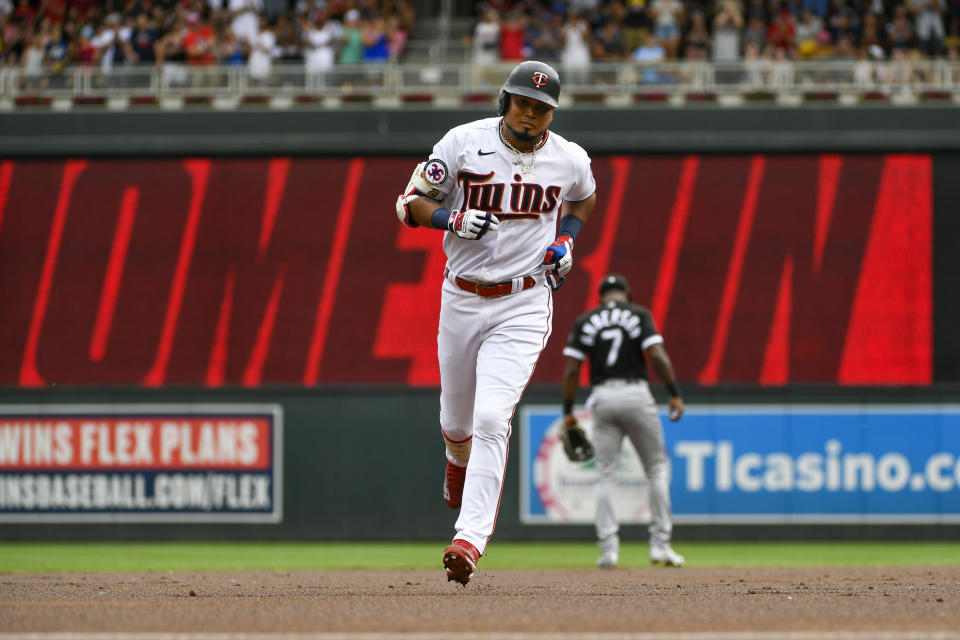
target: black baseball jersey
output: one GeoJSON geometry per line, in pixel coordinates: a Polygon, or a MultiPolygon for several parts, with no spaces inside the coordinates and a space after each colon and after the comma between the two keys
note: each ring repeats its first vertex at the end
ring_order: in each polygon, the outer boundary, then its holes
{"type": "Polygon", "coordinates": [[[663,339],[658,332],[648,309],[627,301],[610,301],[595,308],[578,317],[575,322],[563,354],[583,361],[589,359],[591,385],[597,385],[609,379],[648,379],[644,350],[653,344],[662,343],[663,339]]]}

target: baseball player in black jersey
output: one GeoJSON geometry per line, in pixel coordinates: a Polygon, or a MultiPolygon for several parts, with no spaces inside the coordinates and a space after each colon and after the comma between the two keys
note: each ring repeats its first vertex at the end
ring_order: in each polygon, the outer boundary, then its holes
{"type": "MultiPolygon", "coordinates": [[[[582,363],[589,358],[592,390],[586,405],[592,412],[594,424],[593,444],[598,472],[596,526],[598,541],[602,554],[596,564],[601,567],[616,567],[619,555],[619,526],[613,503],[613,494],[623,437],[628,436],[636,449],[649,481],[650,523],[650,559],[652,563],[680,567],[685,560],[670,547],[672,527],[670,514],[668,458],[665,451],[663,431],[656,403],[648,386],[647,361],[665,384],[670,395],[669,415],[672,422],[681,419],[684,408],[671,363],[649,310],[630,301],[628,282],[619,274],[609,274],[599,284],[601,304],[576,319],[564,351],[566,358],[563,387],[565,444],[571,440],[568,434],[576,435],[574,442],[582,440],[582,433],[572,412],[582,363]]],[[[574,447],[566,446],[567,454],[574,460],[574,447]]]]}

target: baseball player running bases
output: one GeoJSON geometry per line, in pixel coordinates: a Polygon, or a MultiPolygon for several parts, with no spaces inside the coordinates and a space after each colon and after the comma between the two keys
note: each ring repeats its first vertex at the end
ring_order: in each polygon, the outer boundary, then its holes
{"type": "Polygon", "coordinates": [[[548,130],[560,95],[559,75],[551,66],[530,60],[514,67],[500,91],[497,116],[454,127],[441,138],[426,161],[418,165],[395,207],[403,225],[441,230],[447,262],[443,275],[438,340],[441,385],[440,422],[447,462],[443,488],[444,503],[459,511],[452,542],[441,555],[448,579],[467,585],[495,528],[507,458],[512,416],[552,330],[552,297],[572,267],[574,240],[595,205],[595,182],[587,153],[581,147],[548,130]]]}
{"type": "Polygon", "coordinates": [[[649,388],[646,365],[648,361],[669,392],[669,417],[673,422],[682,418],[684,407],[671,362],[649,311],[631,301],[627,280],[618,274],[609,274],[599,284],[601,303],[576,319],[564,350],[566,361],[563,392],[564,450],[572,460],[584,460],[595,454],[598,476],[595,526],[601,553],[596,565],[606,568],[616,567],[619,559],[619,526],[614,507],[613,497],[624,434],[634,444],[648,478],[651,519],[649,529],[651,563],[682,567],[685,559],[670,546],[672,530],[670,512],[668,459],[665,451],[663,431],[656,403],[649,388]],[[588,359],[592,391],[587,403],[595,423],[592,447],[573,415],[573,402],[578,389],[581,364],[588,359]]]}

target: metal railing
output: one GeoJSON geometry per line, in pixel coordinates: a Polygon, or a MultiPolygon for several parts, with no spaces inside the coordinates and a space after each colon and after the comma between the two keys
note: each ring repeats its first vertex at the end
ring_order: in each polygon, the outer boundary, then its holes
{"type": "MultiPolygon", "coordinates": [[[[59,72],[26,73],[20,68],[0,68],[0,100],[30,97],[73,98],[150,97],[154,98],[199,96],[220,97],[304,97],[349,99],[460,99],[495,95],[513,64],[481,66],[470,64],[391,64],[341,65],[323,72],[308,72],[303,66],[275,64],[267,75],[253,75],[246,66],[191,66],[171,63],[160,66],[117,66],[107,72],[98,67],[69,67],[59,72]]],[[[859,94],[875,92],[885,94],[960,93],[960,62],[941,60],[901,61],[783,61],[757,60],[734,63],[684,62],[593,64],[579,68],[559,67],[564,87],[564,101],[590,97],[599,101],[648,95],[668,96],[701,93],[749,95],[760,91],[776,94],[829,92],[859,94]]]]}

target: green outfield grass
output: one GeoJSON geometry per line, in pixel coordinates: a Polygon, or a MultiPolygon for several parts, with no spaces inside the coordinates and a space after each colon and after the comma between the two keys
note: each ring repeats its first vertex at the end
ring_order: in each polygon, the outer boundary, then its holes
{"type": "MultiPolygon", "coordinates": [[[[276,571],[366,569],[437,569],[440,565],[440,555],[445,542],[432,543],[290,543],[274,542],[66,543],[0,543],[0,572],[37,573],[48,572],[246,571],[276,571]]],[[[688,567],[899,566],[929,566],[960,565],[960,543],[860,542],[746,542],[741,543],[677,542],[674,549],[686,556],[688,567]]],[[[492,542],[482,563],[485,569],[591,568],[599,552],[592,543],[528,543],[492,542]]],[[[621,549],[621,566],[646,567],[647,546],[642,543],[627,543],[621,549]]]]}

